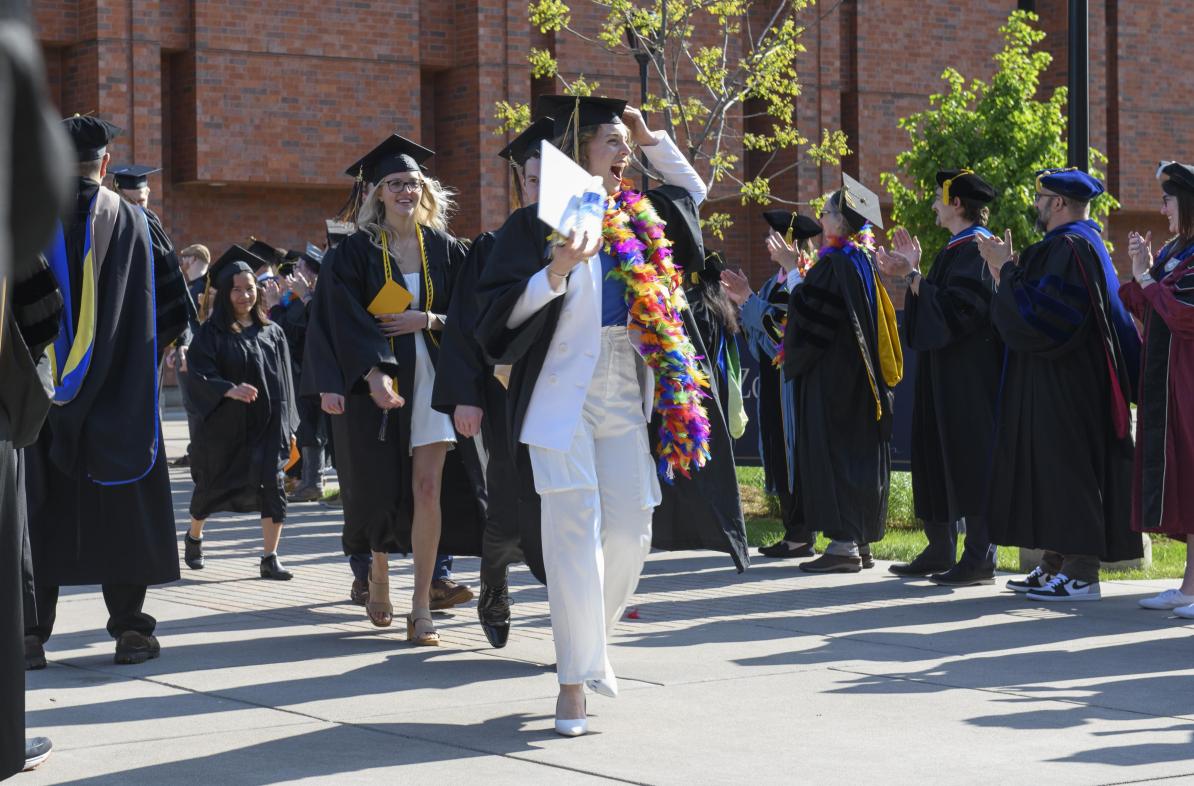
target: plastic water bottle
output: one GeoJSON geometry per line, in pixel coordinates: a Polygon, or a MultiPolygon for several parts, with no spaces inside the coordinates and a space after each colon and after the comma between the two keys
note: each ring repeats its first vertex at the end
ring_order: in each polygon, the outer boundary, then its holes
{"type": "Polygon", "coordinates": [[[594,238],[600,234],[605,212],[606,195],[602,178],[595,175],[582,195],[578,212],[577,230],[587,232],[590,238],[594,238]]]}

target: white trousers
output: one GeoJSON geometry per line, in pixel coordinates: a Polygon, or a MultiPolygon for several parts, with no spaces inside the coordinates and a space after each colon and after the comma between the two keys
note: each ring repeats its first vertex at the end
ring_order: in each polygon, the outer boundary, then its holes
{"type": "Polygon", "coordinates": [[[601,694],[616,695],[617,685],[606,651],[607,636],[620,618],[637,585],[644,561],[650,549],[652,513],[660,501],[660,489],[649,447],[641,389],[636,372],[637,351],[630,345],[625,327],[603,327],[601,349],[595,373],[589,385],[580,421],[567,452],[529,446],[529,453],[542,508],[542,542],[559,683],[564,684],[591,683],[601,694]]]}

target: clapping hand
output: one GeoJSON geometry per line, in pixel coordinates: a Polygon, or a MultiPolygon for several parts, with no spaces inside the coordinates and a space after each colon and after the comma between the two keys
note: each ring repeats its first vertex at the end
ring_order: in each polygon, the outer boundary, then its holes
{"type": "Polygon", "coordinates": [[[772,260],[778,264],[788,273],[796,268],[798,256],[796,249],[786,241],[784,237],[772,229],[769,233],[765,241],[768,253],[772,260]]]}
{"type": "Polygon", "coordinates": [[[740,270],[725,269],[720,275],[720,281],[731,301],[740,307],[746,302],[753,293],[747,278],[740,270]]]}
{"type": "Polygon", "coordinates": [[[1134,231],[1129,234],[1129,254],[1132,265],[1133,277],[1138,280],[1152,268],[1153,260],[1151,230],[1143,237],[1138,233],[1134,231]]]}
{"type": "Polygon", "coordinates": [[[1012,231],[1008,228],[1003,239],[993,235],[988,237],[982,234],[975,235],[980,254],[987,264],[992,276],[997,284],[999,283],[1001,269],[1006,263],[1014,261],[1014,252],[1012,231]]]}
{"type": "Polygon", "coordinates": [[[919,271],[922,250],[918,238],[914,237],[904,228],[900,226],[892,235],[892,248],[890,252],[885,247],[879,247],[876,252],[876,259],[880,272],[889,277],[900,278],[908,275],[914,271],[919,271]]]}
{"type": "Polygon", "coordinates": [[[286,282],[293,295],[301,300],[305,299],[311,293],[311,287],[310,283],[301,272],[296,269],[294,273],[286,277],[286,282]]]}
{"type": "Polygon", "coordinates": [[[247,383],[242,383],[233,387],[225,393],[225,397],[244,403],[251,403],[256,400],[258,393],[257,388],[247,383]]]}
{"type": "Polygon", "coordinates": [[[278,279],[272,277],[265,280],[261,285],[262,295],[267,311],[271,310],[280,303],[282,295],[282,288],[278,279]]]}

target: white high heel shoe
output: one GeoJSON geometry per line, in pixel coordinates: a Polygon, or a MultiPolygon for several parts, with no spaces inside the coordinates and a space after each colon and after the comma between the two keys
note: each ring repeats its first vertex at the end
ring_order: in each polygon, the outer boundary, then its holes
{"type": "Polygon", "coordinates": [[[568,720],[556,719],[554,723],[555,732],[560,735],[566,737],[578,737],[587,734],[587,718],[568,720]]]}

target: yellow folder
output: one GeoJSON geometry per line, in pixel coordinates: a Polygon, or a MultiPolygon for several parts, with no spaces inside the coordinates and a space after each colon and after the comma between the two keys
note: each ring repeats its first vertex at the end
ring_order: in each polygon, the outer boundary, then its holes
{"type": "Polygon", "coordinates": [[[387,280],[367,308],[370,314],[375,315],[395,313],[400,313],[408,309],[414,299],[412,293],[391,279],[387,280]]]}

